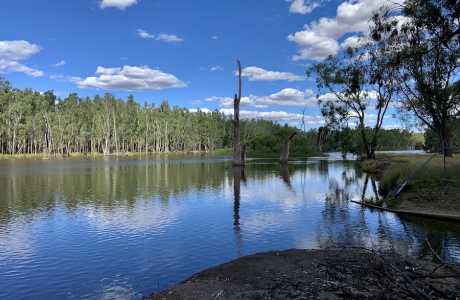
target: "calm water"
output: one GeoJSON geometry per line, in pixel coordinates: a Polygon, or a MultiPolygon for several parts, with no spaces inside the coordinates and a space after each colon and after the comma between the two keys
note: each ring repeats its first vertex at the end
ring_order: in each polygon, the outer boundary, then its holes
{"type": "Polygon", "coordinates": [[[295,248],[321,248],[339,246],[362,246],[380,249],[393,248],[404,254],[419,255],[428,250],[424,242],[427,237],[435,247],[443,250],[442,255],[451,261],[460,262],[460,226],[453,224],[429,221],[422,219],[403,219],[392,214],[365,210],[347,200],[375,196],[374,191],[378,185],[356,169],[353,162],[315,159],[290,163],[289,168],[282,168],[276,163],[264,160],[252,160],[244,171],[232,168],[227,160],[206,158],[162,158],[88,160],[0,162],[0,299],[116,299],[137,298],[176,283],[205,268],[245,255],[267,250],[295,248]]]}

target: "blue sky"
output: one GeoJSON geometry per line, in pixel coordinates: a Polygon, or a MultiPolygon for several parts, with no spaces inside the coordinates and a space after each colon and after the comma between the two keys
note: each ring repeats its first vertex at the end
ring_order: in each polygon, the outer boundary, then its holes
{"type": "MultiPolygon", "coordinates": [[[[19,88],[32,88],[40,91],[53,90],[61,98],[73,91],[84,97],[109,92],[124,99],[131,93],[141,105],[145,102],[158,104],[166,98],[173,105],[190,108],[230,111],[229,101],[236,90],[235,61],[239,57],[245,69],[243,117],[261,117],[295,125],[299,123],[299,114],[306,108],[307,127],[318,127],[322,123],[315,96],[317,92],[314,81],[305,77],[305,71],[307,66],[356,43],[356,37],[366,32],[369,18],[374,10],[387,0],[351,0],[347,1],[325,0],[193,0],[83,0],[73,1],[51,0],[3,0],[0,12],[0,74],[19,88]]],[[[399,124],[398,120],[388,120],[386,126],[391,127],[399,124]]]]}

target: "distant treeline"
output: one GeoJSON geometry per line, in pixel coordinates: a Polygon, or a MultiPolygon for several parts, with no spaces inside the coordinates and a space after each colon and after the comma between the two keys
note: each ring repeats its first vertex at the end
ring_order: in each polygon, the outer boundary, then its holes
{"type": "MultiPolygon", "coordinates": [[[[8,82],[0,80],[0,154],[31,154],[44,153],[65,155],[71,153],[103,153],[152,152],[203,151],[207,152],[232,147],[232,118],[215,111],[210,113],[200,112],[191,112],[186,108],[171,107],[166,100],[158,107],[149,104],[139,105],[131,95],[127,100],[118,99],[110,94],[99,96],[82,98],[74,93],[63,99],[58,99],[52,91],[41,93],[27,89],[23,90],[11,88],[8,82]]],[[[242,140],[247,146],[249,155],[277,155],[281,144],[294,131],[301,133],[292,142],[292,153],[299,156],[315,154],[324,151],[360,151],[360,139],[356,130],[345,130],[341,132],[329,133],[326,140],[321,140],[316,129],[303,132],[296,128],[282,125],[267,120],[244,120],[242,124],[242,140]]],[[[384,149],[413,149],[417,143],[411,134],[405,131],[393,130],[383,130],[379,148],[384,149]]]]}
{"type": "MultiPolygon", "coordinates": [[[[320,128],[318,135],[318,143],[321,150],[326,152],[331,151],[338,151],[346,153],[351,153],[360,154],[364,153],[364,146],[361,137],[360,129],[356,129],[344,128],[338,131],[329,131],[325,128],[320,128]]],[[[424,148],[424,137],[423,133],[413,133],[404,129],[381,129],[378,134],[378,138],[379,142],[376,149],[378,151],[401,150],[420,150],[424,148]]],[[[368,128],[364,129],[370,132],[374,129],[368,128]]]]}

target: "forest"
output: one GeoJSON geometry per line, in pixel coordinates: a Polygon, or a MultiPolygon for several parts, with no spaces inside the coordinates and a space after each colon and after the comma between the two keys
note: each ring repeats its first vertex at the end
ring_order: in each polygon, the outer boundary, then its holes
{"type": "MultiPolygon", "coordinates": [[[[41,153],[65,155],[73,153],[99,153],[103,154],[137,152],[159,153],[168,152],[211,152],[218,149],[227,149],[232,147],[232,118],[223,114],[216,110],[210,113],[200,112],[192,112],[185,108],[171,107],[166,100],[158,106],[147,104],[141,105],[130,95],[127,100],[119,99],[107,93],[102,96],[80,98],[77,94],[71,94],[61,100],[51,91],[41,93],[28,89],[22,90],[13,88],[7,80],[1,80],[0,97],[0,154],[37,154],[41,153]]],[[[359,153],[363,145],[356,129],[345,129],[333,131],[321,129],[303,130],[269,121],[268,120],[242,120],[242,140],[248,147],[248,155],[277,155],[282,141],[293,132],[297,131],[298,135],[292,142],[292,154],[299,156],[313,155],[325,151],[339,151],[359,153]]],[[[408,130],[394,130],[382,130],[379,150],[410,149],[422,146],[408,130]]]]}
{"type": "MultiPolygon", "coordinates": [[[[4,79],[0,79],[0,154],[45,154],[68,155],[74,153],[89,153],[114,154],[127,153],[212,152],[218,149],[229,149],[241,142],[249,155],[275,155],[289,136],[296,132],[296,136],[292,141],[291,153],[297,156],[306,156],[328,151],[352,152],[368,159],[375,159],[377,150],[424,149],[443,153],[444,157],[452,155],[459,148],[460,83],[458,75],[460,57],[459,22],[460,10],[454,1],[429,1],[409,0],[401,7],[383,6],[372,16],[368,34],[357,36],[346,50],[308,66],[306,75],[316,81],[319,107],[324,118],[324,127],[302,131],[302,126],[286,125],[264,120],[242,120],[239,126],[241,141],[234,143],[233,131],[237,123],[232,117],[218,112],[193,112],[187,108],[173,107],[165,101],[158,105],[147,103],[142,105],[131,96],[126,99],[119,99],[108,93],[84,98],[72,93],[61,100],[51,91],[41,93],[28,89],[17,89],[4,79]],[[425,134],[415,134],[403,129],[386,130],[383,122],[390,113],[402,120],[414,119],[416,124],[412,127],[425,134]]],[[[241,101],[241,83],[237,99],[241,101]]]]}

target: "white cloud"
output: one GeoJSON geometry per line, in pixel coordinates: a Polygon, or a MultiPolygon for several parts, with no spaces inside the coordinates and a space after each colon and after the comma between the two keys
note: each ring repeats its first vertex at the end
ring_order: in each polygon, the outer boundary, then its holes
{"type": "Polygon", "coordinates": [[[40,77],[44,75],[44,72],[29,67],[19,62],[25,60],[36,54],[40,51],[40,47],[36,45],[23,40],[19,40],[17,41],[0,41],[0,71],[5,72],[18,72],[27,74],[34,77],[40,77]]]}
{"type": "Polygon", "coordinates": [[[124,90],[128,91],[139,90],[160,90],[170,88],[186,87],[186,84],[173,75],[161,71],[156,69],[152,69],[147,66],[124,66],[120,68],[107,68],[98,66],[96,72],[96,76],[86,78],[77,82],[81,88],[95,88],[109,90],[124,90]]]}
{"type": "Polygon", "coordinates": [[[403,2],[403,0],[349,0],[340,4],[337,9],[335,18],[322,18],[307,25],[305,25],[303,30],[289,35],[288,40],[297,44],[300,48],[298,53],[292,58],[295,60],[321,60],[330,55],[336,54],[340,49],[339,39],[348,33],[361,33],[366,34],[369,30],[369,21],[373,13],[384,5],[389,5],[403,2]]]}
{"type": "MultiPolygon", "coordinates": [[[[286,88],[276,93],[266,96],[257,96],[251,95],[247,97],[242,97],[241,102],[241,106],[249,106],[259,108],[266,108],[272,106],[280,106],[303,107],[312,107],[317,105],[317,100],[314,96],[311,90],[302,91],[295,89],[290,88],[286,88]]],[[[211,102],[219,102],[221,106],[226,107],[232,106],[234,99],[229,97],[210,97],[204,101],[211,102]]]]}
{"type": "Polygon", "coordinates": [[[175,35],[171,34],[160,33],[156,39],[156,40],[173,43],[179,43],[184,41],[183,39],[175,35]]]}
{"type": "Polygon", "coordinates": [[[321,1],[303,0],[293,0],[290,6],[289,11],[292,13],[300,14],[304,15],[309,14],[315,9],[321,6],[321,1]]]}
{"type": "Polygon", "coordinates": [[[293,81],[301,81],[305,79],[301,76],[291,73],[285,72],[269,71],[258,67],[252,66],[242,69],[242,77],[248,77],[250,81],[276,81],[283,80],[292,82],[293,81]]]}
{"type": "MultiPolygon", "coordinates": [[[[306,125],[315,126],[321,126],[324,122],[323,117],[319,115],[304,115],[295,113],[291,113],[284,111],[260,111],[244,110],[240,110],[240,119],[261,119],[280,122],[300,122],[304,116],[306,125]]],[[[222,113],[229,116],[233,114],[233,109],[229,108],[225,108],[218,110],[222,113]]]]}
{"type": "Polygon", "coordinates": [[[123,10],[132,5],[137,4],[138,1],[136,0],[102,0],[101,4],[100,5],[101,8],[105,8],[112,7],[117,8],[123,10]]]}
{"type": "Polygon", "coordinates": [[[225,69],[221,66],[217,65],[218,66],[214,66],[210,68],[210,71],[214,72],[218,71],[222,71],[225,69]]]}
{"type": "Polygon", "coordinates": [[[66,63],[66,61],[64,60],[62,60],[53,65],[55,67],[60,67],[65,65],[66,63]]]}
{"type": "Polygon", "coordinates": [[[190,108],[189,111],[193,113],[201,112],[206,113],[211,113],[212,111],[210,109],[206,108],[190,108]]]}
{"type": "Polygon", "coordinates": [[[170,34],[161,33],[156,36],[153,34],[145,30],[141,29],[137,29],[136,32],[139,37],[145,39],[154,39],[158,41],[160,41],[172,43],[179,43],[184,41],[185,40],[181,38],[176,35],[170,34]]]}
{"type": "Polygon", "coordinates": [[[40,51],[40,47],[38,45],[30,43],[26,41],[22,40],[16,41],[0,41],[0,58],[2,59],[15,61],[24,60],[29,58],[33,55],[38,53],[40,51]]]}
{"type": "MultiPolygon", "coordinates": [[[[273,121],[278,122],[282,122],[289,123],[300,122],[303,118],[307,126],[320,126],[324,124],[324,118],[320,115],[304,115],[296,113],[291,113],[284,111],[267,111],[245,110],[240,110],[240,119],[261,119],[273,121]]],[[[228,116],[232,116],[234,112],[232,108],[222,108],[218,110],[221,114],[228,116]]],[[[210,113],[213,111],[207,108],[190,108],[189,111],[193,113],[199,112],[210,113]]]]}
{"type": "Polygon", "coordinates": [[[220,39],[219,38],[219,36],[215,36],[217,35],[213,36],[212,35],[211,39],[216,40],[220,39]]]}
{"type": "Polygon", "coordinates": [[[142,29],[137,29],[136,31],[138,36],[144,39],[154,39],[155,36],[152,34],[142,29]]]}
{"type": "Polygon", "coordinates": [[[31,76],[36,77],[41,77],[45,74],[43,73],[45,72],[31,68],[20,63],[15,61],[10,61],[2,59],[0,59],[0,71],[11,72],[15,72],[24,73],[31,76]]]}

